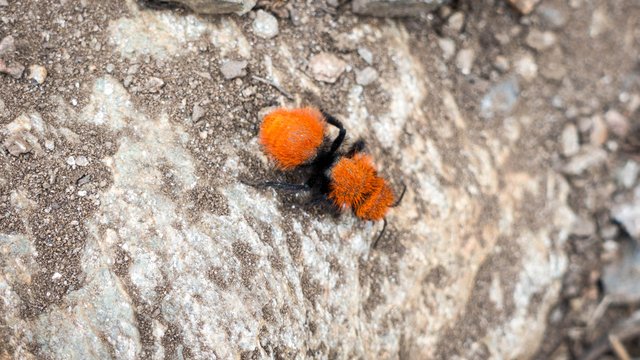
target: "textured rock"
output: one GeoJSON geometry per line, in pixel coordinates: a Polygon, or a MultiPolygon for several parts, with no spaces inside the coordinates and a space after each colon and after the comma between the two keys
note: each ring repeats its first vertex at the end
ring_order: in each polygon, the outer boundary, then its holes
{"type": "MultiPolygon", "coordinates": [[[[42,194],[31,189],[12,189],[8,207],[23,227],[0,235],[0,340],[16,358],[144,358],[394,358],[472,358],[479,347],[491,358],[527,358],[540,343],[550,308],[556,301],[567,264],[565,242],[574,218],[567,205],[568,186],[563,178],[547,166],[528,166],[535,143],[523,150],[517,145],[536,123],[513,117],[485,126],[429,67],[411,34],[400,23],[388,22],[351,28],[357,43],[367,36],[375,40],[379,78],[366,89],[346,78],[340,83],[347,96],[335,97],[335,110],[352,137],[366,136],[395,186],[401,179],[411,185],[401,205],[390,212],[388,229],[376,250],[369,247],[383,224],[359,221],[347,212],[337,219],[317,209],[299,208],[278,192],[246,186],[239,180],[255,176],[279,176],[266,163],[253,130],[261,107],[276,105],[277,91],[260,83],[261,100],[241,99],[239,80],[190,93],[188,81],[175,75],[150,73],[159,58],[172,69],[193,65],[188,74],[207,70],[200,64],[233,57],[248,59],[252,51],[233,19],[210,20],[162,12],[132,10],[108,27],[116,65],[152,57],[140,70],[140,83],[155,75],[168,81],[160,93],[133,93],[117,77],[87,74],[85,100],[43,115],[59,128],[54,130],[61,137],[50,156],[63,171],[61,193],[71,205],[61,210],[41,208],[42,194]],[[191,123],[187,104],[193,104],[212,90],[206,121],[191,123]],[[86,202],[92,207],[83,217],[68,218],[49,235],[40,233],[44,220],[57,224],[57,216],[72,215],[86,202]],[[73,271],[47,260],[59,253],[70,255],[73,271]],[[91,139],[93,153],[62,148],[91,139]],[[192,46],[194,42],[214,48],[206,57],[192,46]],[[85,184],[85,171],[104,177],[85,184]],[[62,129],[89,129],[95,136],[62,129]],[[86,166],[77,166],[80,155],[87,158],[86,166]],[[64,162],[73,155],[73,167],[64,162]]],[[[333,96],[333,86],[315,83],[301,62],[309,54],[284,32],[259,54],[260,68],[273,84],[311,96],[333,96]]],[[[39,119],[30,116],[31,133],[39,138],[39,119]]],[[[55,138],[53,129],[47,129],[47,138],[55,138]]]]}
{"type": "Polygon", "coordinates": [[[252,24],[252,28],[255,35],[264,39],[270,39],[278,35],[279,31],[278,21],[274,16],[267,12],[263,10],[258,10],[255,18],[252,24]]]}
{"type": "Polygon", "coordinates": [[[334,84],[346,68],[347,64],[335,55],[330,53],[323,52],[313,56],[309,61],[309,65],[311,72],[316,80],[334,84]]]}
{"type": "Polygon", "coordinates": [[[222,74],[223,74],[224,78],[228,80],[236,78],[245,76],[247,74],[246,69],[248,62],[244,60],[239,61],[233,60],[227,60],[229,61],[224,61],[220,68],[222,74]]]}
{"type": "Polygon", "coordinates": [[[441,5],[448,2],[448,0],[354,0],[352,7],[353,11],[358,14],[384,17],[393,16],[416,16],[422,13],[434,10],[441,5]]]}

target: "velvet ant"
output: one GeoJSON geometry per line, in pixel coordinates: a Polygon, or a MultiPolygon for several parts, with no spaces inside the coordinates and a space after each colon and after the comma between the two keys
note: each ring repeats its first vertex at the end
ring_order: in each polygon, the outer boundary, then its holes
{"type": "Polygon", "coordinates": [[[341,152],[340,147],[346,138],[346,131],[341,122],[326,112],[313,108],[304,108],[292,109],[278,108],[264,117],[259,133],[259,141],[265,152],[275,163],[277,167],[283,170],[290,170],[300,167],[311,168],[310,175],[304,184],[293,184],[268,181],[249,185],[275,188],[292,191],[310,191],[315,193],[315,201],[327,201],[335,210],[350,209],[359,219],[376,221],[383,220],[383,228],[373,244],[374,249],[385,230],[387,223],[385,216],[389,209],[398,205],[402,199],[406,190],[406,185],[397,198],[387,181],[378,175],[371,157],[364,152],[365,144],[363,140],[358,140],[345,152],[341,152]],[[340,132],[332,142],[326,137],[327,123],[337,128],[340,132]]]}

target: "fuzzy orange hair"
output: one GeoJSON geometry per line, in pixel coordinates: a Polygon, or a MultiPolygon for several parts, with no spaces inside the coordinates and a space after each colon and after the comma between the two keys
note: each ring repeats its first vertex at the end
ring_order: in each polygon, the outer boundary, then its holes
{"type": "Polygon", "coordinates": [[[380,177],[376,177],[373,186],[374,189],[362,204],[355,208],[355,213],[357,217],[366,220],[379,220],[383,219],[387,212],[394,202],[394,195],[392,190],[386,181],[380,177]]]}
{"type": "Polygon", "coordinates": [[[331,171],[331,190],[328,197],[339,207],[348,207],[355,208],[359,206],[374,189],[373,186],[375,182],[376,174],[371,158],[363,154],[357,154],[350,158],[343,157],[335,164],[331,171]]]}
{"type": "Polygon", "coordinates": [[[262,122],[259,135],[259,140],[267,154],[275,161],[277,166],[285,170],[289,170],[306,162],[315,156],[324,139],[326,121],[319,110],[312,108],[290,109],[278,108],[267,115],[262,122]]]}

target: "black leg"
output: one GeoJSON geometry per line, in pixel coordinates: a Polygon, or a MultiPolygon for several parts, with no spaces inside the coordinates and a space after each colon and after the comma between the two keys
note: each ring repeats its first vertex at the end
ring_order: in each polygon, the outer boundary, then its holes
{"type": "Polygon", "coordinates": [[[351,157],[357,153],[361,152],[365,149],[365,144],[364,140],[360,139],[359,139],[352,145],[345,156],[350,157],[351,157]]]}
{"type": "Polygon", "coordinates": [[[384,219],[383,220],[383,227],[380,233],[374,242],[372,246],[373,250],[374,249],[376,248],[379,241],[385,232],[387,226],[387,222],[386,218],[384,219]]]}
{"type": "Polygon", "coordinates": [[[323,115],[329,124],[334,126],[339,129],[339,134],[333,142],[329,152],[331,155],[335,153],[344,141],[346,134],[346,130],[341,122],[334,117],[323,110],[320,110],[323,115]]]}
{"type": "Polygon", "coordinates": [[[401,202],[405,194],[407,188],[405,184],[403,182],[402,187],[403,185],[403,189],[399,197],[398,198],[390,207],[397,207],[401,202]]]}
{"type": "Polygon", "coordinates": [[[311,189],[305,184],[295,184],[276,182],[269,181],[256,183],[243,180],[240,180],[241,183],[254,187],[260,188],[264,188],[269,187],[289,191],[307,191],[311,189]]]}

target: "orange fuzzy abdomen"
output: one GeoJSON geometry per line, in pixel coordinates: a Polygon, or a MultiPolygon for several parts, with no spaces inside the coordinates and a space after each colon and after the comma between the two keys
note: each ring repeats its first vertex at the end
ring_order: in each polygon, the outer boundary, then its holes
{"type": "Polygon", "coordinates": [[[368,220],[378,220],[382,219],[394,200],[394,194],[384,179],[378,176],[376,171],[369,156],[362,154],[357,154],[350,158],[342,158],[335,164],[331,171],[331,189],[329,197],[337,206],[352,208],[358,218],[368,220]]]}
{"type": "Polygon", "coordinates": [[[392,190],[385,180],[379,177],[375,181],[374,189],[363,203],[357,207],[354,208],[356,216],[365,220],[382,220],[393,203],[394,201],[394,195],[392,190]]]}
{"type": "Polygon", "coordinates": [[[277,166],[283,169],[291,169],[304,163],[315,156],[324,139],[325,121],[319,110],[311,108],[293,109],[292,110],[279,108],[266,115],[260,127],[259,139],[266,153],[276,162],[277,166]]]}

